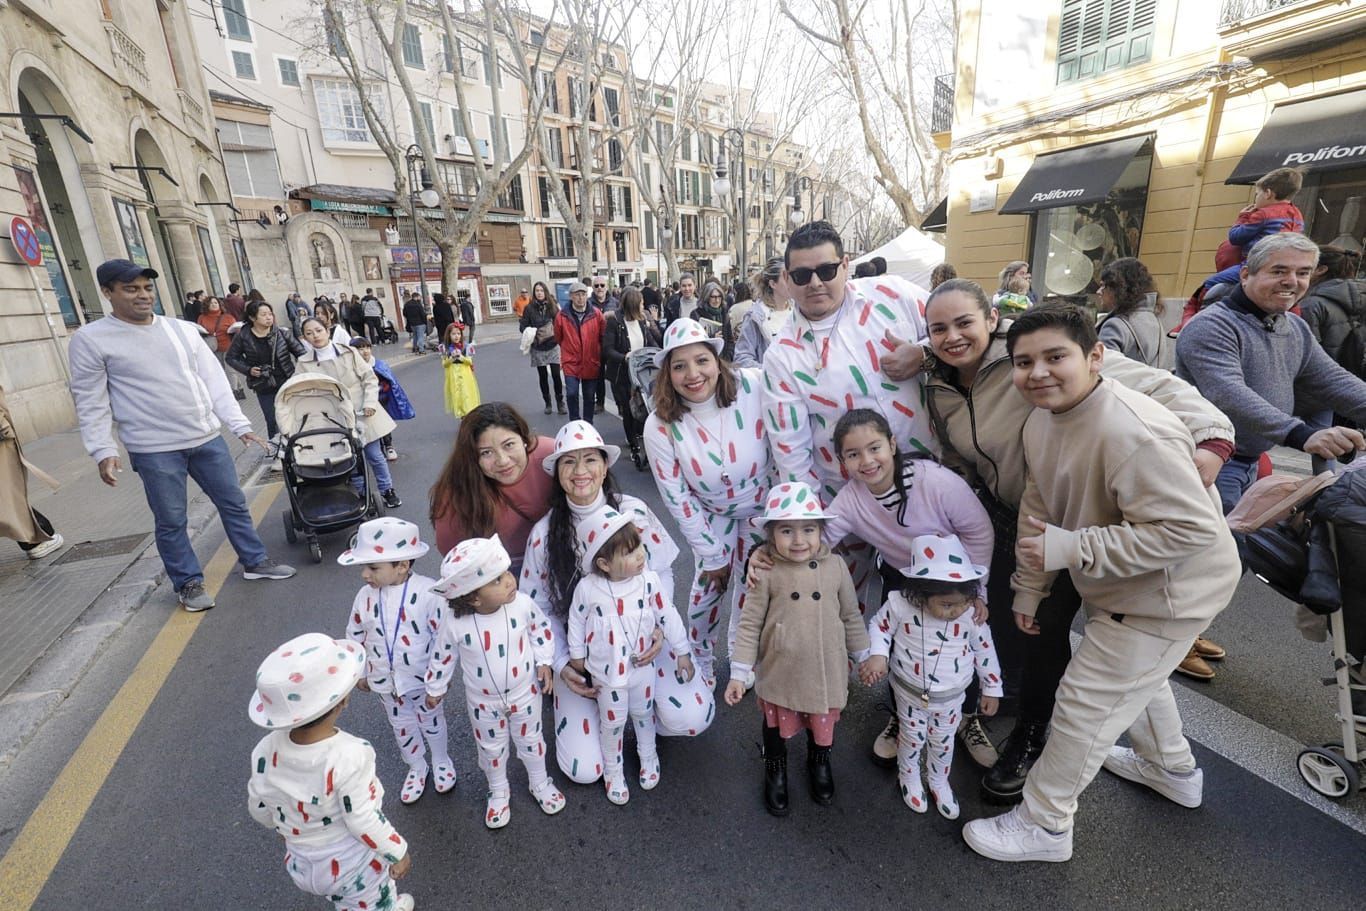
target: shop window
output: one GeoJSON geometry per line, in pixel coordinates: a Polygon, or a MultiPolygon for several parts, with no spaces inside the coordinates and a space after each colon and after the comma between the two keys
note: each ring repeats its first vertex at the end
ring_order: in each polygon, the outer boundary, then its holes
{"type": "Polygon", "coordinates": [[[1091,204],[1041,209],[1034,214],[1030,262],[1033,278],[1033,289],[1039,299],[1054,296],[1080,300],[1096,292],[1100,272],[1104,265],[1118,258],[1138,255],[1147,199],[1152,157],[1150,144],[1132,159],[1105,199],[1091,204]]]}
{"type": "Polygon", "coordinates": [[[1063,0],[1060,18],[1057,57],[1057,81],[1058,85],[1089,79],[1104,73],[1148,61],[1151,57],[1155,28],[1156,0],[1063,0]]]}
{"type": "MultiPolygon", "coordinates": [[[[1366,243],[1366,166],[1325,172],[1311,172],[1305,177],[1304,186],[1294,200],[1305,216],[1305,233],[1320,245],[1331,245],[1360,253],[1366,243]]],[[[1366,277],[1365,268],[1357,276],[1366,277]]]]}

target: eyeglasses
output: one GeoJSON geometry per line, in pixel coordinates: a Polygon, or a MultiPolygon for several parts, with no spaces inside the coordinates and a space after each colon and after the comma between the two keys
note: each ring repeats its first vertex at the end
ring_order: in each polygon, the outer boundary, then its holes
{"type": "Polygon", "coordinates": [[[719,300],[723,299],[721,294],[717,293],[712,293],[714,294],[709,295],[708,300],[719,300]]]}
{"type": "Polygon", "coordinates": [[[595,284],[594,283],[593,288],[597,289],[600,288],[604,288],[607,286],[604,284],[595,284]]]}
{"type": "Polygon", "coordinates": [[[792,282],[799,286],[805,286],[810,283],[813,275],[818,276],[824,282],[828,282],[834,279],[843,264],[841,261],[833,263],[827,263],[814,268],[800,268],[789,270],[789,276],[792,282]]]}

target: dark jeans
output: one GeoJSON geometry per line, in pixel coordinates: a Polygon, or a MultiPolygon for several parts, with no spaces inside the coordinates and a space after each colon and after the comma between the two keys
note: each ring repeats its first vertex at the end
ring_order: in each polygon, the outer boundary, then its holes
{"type": "Polygon", "coordinates": [[[591,424],[593,420],[595,403],[601,384],[601,379],[584,379],[567,375],[564,378],[568,412],[571,420],[584,420],[591,424]],[[582,416],[580,412],[580,392],[582,388],[582,416]]]}
{"type": "Polygon", "coordinates": [[[369,339],[373,345],[381,342],[383,333],[382,318],[377,316],[372,317],[365,317],[364,321],[369,339]]]}
{"type": "Polygon", "coordinates": [[[630,383],[613,383],[613,393],[615,402],[620,415],[627,442],[632,445],[638,444],[643,434],[644,424],[633,417],[629,406],[631,391],[630,383]]]}
{"type": "Polygon", "coordinates": [[[560,365],[556,364],[550,364],[537,367],[541,392],[545,406],[549,407],[553,404],[562,404],[564,400],[564,393],[560,365]],[[550,384],[553,377],[554,397],[553,403],[550,395],[550,384]]]}
{"type": "MultiPolygon", "coordinates": [[[[39,529],[50,538],[55,535],[55,529],[50,520],[36,509],[29,508],[39,529]]],[[[20,548],[25,551],[29,551],[44,542],[17,542],[20,548]]]]}
{"type": "Polygon", "coordinates": [[[597,411],[604,411],[605,403],[606,381],[600,378],[597,382],[594,393],[597,411]]]}
{"type": "Polygon", "coordinates": [[[222,437],[215,438],[195,448],[154,453],[129,453],[131,466],[141,479],[148,504],[154,516],[157,548],[175,590],[180,591],[187,582],[203,580],[203,572],[192,546],[187,529],[187,478],[193,478],[216,507],[228,538],[244,567],[256,566],[267,561],[267,552],[257,533],[237,478],[236,466],[222,437]]]}
{"type": "Polygon", "coordinates": [[[268,439],[272,439],[280,433],[276,417],[275,401],[276,397],[276,389],[268,393],[257,393],[257,398],[263,414],[266,426],[268,439]]]}

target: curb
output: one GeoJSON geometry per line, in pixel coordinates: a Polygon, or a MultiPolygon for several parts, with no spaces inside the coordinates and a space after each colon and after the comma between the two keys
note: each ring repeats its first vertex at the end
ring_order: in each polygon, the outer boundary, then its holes
{"type": "MultiPolygon", "coordinates": [[[[152,539],[135,555],[121,574],[101,593],[0,698],[0,773],[4,772],[46,722],[56,712],[137,611],[152,599],[167,577],[152,539]]],[[[245,489],[256,485],[269,475],[269,460],[259,449],[249,446],[235,456],[239,483],[245,489]]],[[[187,525],[192,545],[197,545],[205,529],[217,520],[217,511],[202,492],[188,503],[187,525]]],[[[490,324],[487,337],[477,337],[479,344],[492,344],[517,338],[516,324],[490,324]]],[[[422,360],[425,355],[414,355],[405,348],[384,360],[393,368],[422,360]]]]}

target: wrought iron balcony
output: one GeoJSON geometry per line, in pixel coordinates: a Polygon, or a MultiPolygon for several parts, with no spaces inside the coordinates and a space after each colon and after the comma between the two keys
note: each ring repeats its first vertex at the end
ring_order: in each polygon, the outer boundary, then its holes
{"type": "Polygon", "coordinates": [[[1223,0],[1220,17],[1220,26],[1226,26],[1244,21],[1274,10],[1304,2],[1304,0],[1223,0]]]}
{"type": "Polygon", "coordinates": [[[938,76],[935,80],[932,102],[931,119],[931,133],[937,133],[948,132],[952,127],[955,87],[955,75],[951,73],[938,76]]]}

